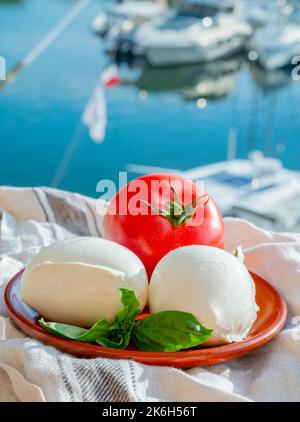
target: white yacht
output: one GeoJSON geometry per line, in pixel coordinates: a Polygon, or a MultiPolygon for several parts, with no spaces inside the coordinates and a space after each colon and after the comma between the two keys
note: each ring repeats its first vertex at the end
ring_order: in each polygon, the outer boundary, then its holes
{"type": "Polygon", "coordinates": [[[257,30],[249,43],[248,49],[251,54],[255,54],[260,64],[266,69],[270,70],[279,69],[287,66],[291,66],[293,57],[300,55],[300,24],[294,23],[277,23],[279,24],[268,25],[257,30]]]}
{"type": "Polygon", "coordinates": [[[93,31],[100,36],[105,36],[112,30],[116,32],[123,31],[131,31],[137,28],[141,24],[155,18],[163,15],[168,12],[168,8],[164,5],[160,3],[148,1],[126,1],[126,2],[114,4],[109,7],[106,12],[101,13],[96,16],[92,22],[91,26],[93,31]]]}
{"type": "Polygon", "coordinates": [[[212,197],[216,198],[219,206],[224,216],[233,216],[247,219],[262,227],[273,230],[288,231],[300,231],[300,212],[299,208],[300,196],[300,173],[283,168],[279,160],[265,157],[260,152],[253,152],[248,159],[236,159],[208,165],[184,171],[177,169],[169,169],[129,164],[127,170],[133,173],[148,173],[157,172],[178,174],[190,179],[201,182],[212,197]]]}
{"type": "Polygon", "coordinates": [[[252,30],[250,25],[236,17],[232,14],[220,12],[217,8],[212,8],[211,13],[207,13],[200,17],[183,11],[176,14],[169,18],[150,22],[142,25],[134,32],[132,39],[132,54],[136,56],[144,56],[150,65],[159,66],[177,65],[206,62],[230,56],[242,50],[245,46],[246,40],[251,36],[252,30]]]}

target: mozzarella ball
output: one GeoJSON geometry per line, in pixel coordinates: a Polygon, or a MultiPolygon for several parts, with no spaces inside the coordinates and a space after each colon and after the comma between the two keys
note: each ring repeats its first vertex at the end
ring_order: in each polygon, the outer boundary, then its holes
{"type": "Polygon", "coordinates": [[[257,308],[255,300],[255,285],[246,267],[236,257],[221,249],[208,246],[192,245],[176,249],[167,254],[157,265],[152,275],[149,287],[149,304],[151,312],[156,313],[162,311],[175,310],[188,312],[192,314],[205,326],[213,330],[212,336],[206,341],[205,345],[216,345],[240,341],[247,336],[257,316],[257,308]]]}
{"type": "Polygon", "coordinates": [[[140,311],[144,308],[147,299],[148,281],[145,269],[142,263],[136,255],[126,248],[111,241],[99,238],[84,238],[61,241],[43,249],[30,263],[23,274],[21,282],[21,294],[22,300],[48,320],[84,327],[90,327],[101,318],[111,322],[115,316],[123,307],[120,298],[120,288],[126,288],[134,291],[140,303],[140,311]]]}

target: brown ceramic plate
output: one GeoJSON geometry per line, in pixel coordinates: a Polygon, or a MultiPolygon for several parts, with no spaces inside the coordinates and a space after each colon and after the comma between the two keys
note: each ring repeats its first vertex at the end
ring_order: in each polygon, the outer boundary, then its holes
{"type": "Polygon", "coordinates": [[[252,274],[256,287],[256,300],[260,309],[257,320],[254,324],[248,337],[244,341],[216,347],[200,347],[188,350],[176,352],[145,352],[137,350],[133,345],[125,350],[117,350],[61,338],[49,333],[39,326],[38,320],[41,316],[22,301],[20,295],[20,281],[23,270],[14,276],[7,286],[5,292],[5,302],[10,316],[25,333],[34,338],[68,353],[78,356],[91,358],[100,357],[132,359],[145,364],[171,366],[180,368],[221,363],[241,356],[266,343],[279,333],[285,323],[287,316],[287,308],[284,301],[273,287],[257,275],[252,274]]]}

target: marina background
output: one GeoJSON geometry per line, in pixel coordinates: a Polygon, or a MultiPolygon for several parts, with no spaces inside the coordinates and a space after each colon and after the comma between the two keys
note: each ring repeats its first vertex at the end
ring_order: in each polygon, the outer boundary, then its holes
{"type": "MultiPolygon", "coordinates": [[[[268,157],[279,158],[286,168],[299,171],[300,167],[300,110],[299,105],[300,81],[292,79],[290,68],[271,71],[249,61],[246,52],[231,58],[210,63],[158,69],[122,62],[119,67],[120,83],[111,89],[105,90],[107,125],[104,139],[99,144],[91,139],[88,129],[81,123],[82,114],[99,80],[99,76],[109,61],[104,49],[105,42],[91,31],[92,19],[112,2],[95,0],[90,2],[74,20],[32,64],[19,72],[14,80],[2,87],[0,94],[0,143],[1,147],[0,184],[17,186],[46,185],[96,196],[96,184],[101,178],[118,180],[118,172],[127,170],[129,164],[134,164],[183,170],[226,160],[228,156],[228,139],[234,138],[234,157],[247,158],[249,151],[258,150],[268,157]],[[201,82],[214,88],[211,93],[201,93],[201,82]]],[[[5,1],[0,2],[0,55],[5,57],[8,71],[38,43],[77,2],[72,0],[33,0],[5,1]]],[[[135,173],[128,173],[131,178],[136,177],[135,173]]]]}

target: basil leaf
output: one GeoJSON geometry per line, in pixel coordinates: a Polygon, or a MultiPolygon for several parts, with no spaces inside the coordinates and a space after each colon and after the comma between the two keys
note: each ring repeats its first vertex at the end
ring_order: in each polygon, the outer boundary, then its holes
{"type": "Polygon", "coordinates": [[[121,296],[121,301],[123,305],[123,308],[116,316],[115,322],[116,321],[121,324],[122,322],[130,320],[134,320],[135,318],[140,312],[139,308],[140,304],[136,297],[134,291],[128,289],[122,288],[120,288],[121,296]]]}
{"type": "Polygon", "coordinates": [[[99,337],[105,336],[108,331],[109,327],[109,323],[105,320],[100,320],[95,323],[90,329],[86,329],[79,327],[71,325],[53,322],[45,322],[42,317],[39,321],[40,325],[49,332],[58,336],[82,342],[93,342],[99,337]]]}
{"type": "Polygon", "coordinates": [[[113,322],[109,323],[103,319],[98,321],[89,329],[87,329],[71,325],[53,322],[45,322],[42,317],[39,321],[40,325],[49,332],[64,338],[90,343],[95,342],[101,346],[119,349],[123,349],[128,346],[135,323],[135,318],[139,313],[139,303],[133,291],[125,288],[120,288],[121,301],[123,306],[122,310],[118,312],[113,322]]]}
{"type": "Polygon", "coordinates": [[[191,314],[189,313],[177,311],[164,311],[149,316],[137,322],[133,331],[133,339],[135,344],[138,349],[145,351],[172,352],[197,346],[201,344],[211,336],[212,330],[205,327],[191,314]]]}
{"type": "Polygon", "coordinates": [[[104,347],[109,347],[118,349],[122,349],[126,347],[128,345],[131,335],[132,328],[128,334],[128,337],[126,337],[126,333],[127,334],[125,329],[123,330],[122,326],[115,322],[109,329],[105,337],[100,337],[96,339],[96,343],[104,347]],[[126,341],[128,338],[128,342],[126,341]]]}
{"type": "Polygon", "coordinates": [[[117,338],[113,338],[112,336],[111,340],[108,336],[106,339],[105,337],[99,338],[96,340],[96,343],[104,347],[119,349],[124,349],[128,346],[131,336],[132,329],[130,332],[124,333],[117,338]]]}
{"type": "Polygon", "coordinates": [[[121,294],[121,301],[123,305],[123,309],[117,314],[113,323],[110,327],[105,337],[99,337],[96,342],[104,347],[108,347],[120,349],[124,349],[128,346],[135,323],[135,317],[140,313],[139,306],[139,302],[136,297],[134,291],[122,288],[118,290],[120,290],[121,294]]]}

